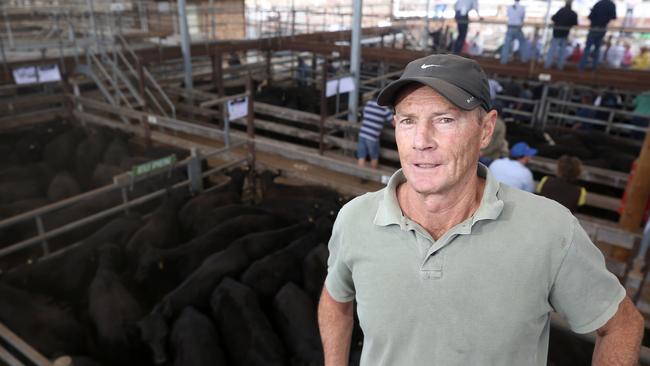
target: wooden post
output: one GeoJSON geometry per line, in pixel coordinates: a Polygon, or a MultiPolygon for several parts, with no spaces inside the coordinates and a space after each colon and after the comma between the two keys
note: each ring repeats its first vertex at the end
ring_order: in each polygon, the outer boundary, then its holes
{"type": "Polygon", "coordinates": [[[320,132],[319,141],[319,154],[323,156],[324,150],[324,124],[327,117],[327,98],[326,94],[327,84],[327,73],[329,64],[329,60],[326,58],[322,65],[321,95],[320,108],[320,121],[319,128],[320,132]]]}
{"type": "Polygon", "coordinates": [[[256,169],[255,168],[255,162],[256,158],[255,149],[254,136],[255,138],[254,125],[254,93],[252,77],[249,71],[246,86],[248,97],[247,130],[248,143],[248,147],[250,159],[250,165],[252,170],[256,169]]]}
{"type": "MultiPolygon", "coordinates": [[[[539,38],[539,26],[535,26],[535,29],[532,44],[529,46],[533,49],[529,50],[531,54],[531,57],[529,61],[529,67],[528,74],[529,78],[532,77],[536,62],[537,41],[539,38]]],[[[521,45],[520,48],[521,50],[521,45]]]]}
{"type": "Polygon", "coordinates": [[[267,82],[267,86],[271,86],[272,82],[272,50],[267,48],[266,53],[266,66],[267,82]]]}
{"type": "Polygon", "coordinates": [[[646,132],[644,143],[641,149],[639,157],[636,161],[636,168],[633,175],[631,175],[627,193],[625,206],[620,218],[619,223],[621,228],[634,232],[638,231],[643,219],[644,211],[650,195],[650,167],[650,132],[646,132]]]}
{"type": "Polygon", "coordinates": [[[212,79],[215,91],[220,97],[223,97],[225,93],[224,89],[223,78],[223,71],[222,62],[223,58],[222,54],[220,50],[216,50],[212,56],[212,79]]]}

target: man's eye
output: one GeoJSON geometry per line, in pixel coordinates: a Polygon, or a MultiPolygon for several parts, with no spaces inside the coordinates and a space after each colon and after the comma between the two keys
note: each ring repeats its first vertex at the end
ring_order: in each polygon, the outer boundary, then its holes
{"type": "Polygon", "coordinates": [[[449,118],[445,117],[446,118],[441,118],[439,121],[439,123],[444,124],[448,124],[454,122],[454,119],[453,118],[449,118]]]}
{"type": "Polygon", "coordinates": [[[401,124],[408,125],[412,124],[412,120],[409,118],[404,118],[406,119],[402,119],[398,122],[401,124]]]}

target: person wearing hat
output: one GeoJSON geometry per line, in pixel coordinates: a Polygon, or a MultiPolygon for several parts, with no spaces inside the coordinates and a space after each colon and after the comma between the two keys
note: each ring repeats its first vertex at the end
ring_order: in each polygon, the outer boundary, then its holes
{"type": "Polygon", "coordinates": [[[531,157],[537,154],[537,150],[531,147],[524,142],[518,142],[510,148],[510,156],[493,161],[490,165],[490,170],[496,180],[503,184],[529,192],[533,192],[535,187],[532,172],[526,166],[531,157]]]}
{"type": "Polygon", "coordinates": [[[565,318],[573,331],[580,333],[597,332],[593,365],[635,365],[645,323],[616,277],[606,269],[603,256],[568,210],[553,201],[498,183],[485,166],[478,163],[480,149],[489,143],[497,116],[491,105],[486,74],[475,61],[455,55],[431,55],[409,63],[401,77],[384,88],[378,98],[378,105],[394,107],[395,138],[402,168],[391,176],[385,188],[353,199],[339,211],[329,243],[328,273],[319,303],[318,318],[326,366],[348,365],[355,306],[364,336],[360,365],[523,365],[546,366],[551,312],[555,311],[565,318]]]}

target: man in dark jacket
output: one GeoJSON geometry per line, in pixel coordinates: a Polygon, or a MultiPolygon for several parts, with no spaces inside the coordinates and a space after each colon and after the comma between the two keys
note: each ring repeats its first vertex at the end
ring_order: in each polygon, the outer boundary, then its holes
{"type": "Polygon", "coordinates": [[[571,9],[572,0],[567,0],[565,6],[559,10],[551,18],[554,23],[553,36],[544,66],[546,69],[550,68],[553,64],[554,59],[557,54],[557,69],[562,70],[564,66],[566,58],[566,46],[567,38],[572,27],[578,24],[577,13],[571,9]]]}
{"type": "Polygon", "coordinates": [[[584,70],[590,56],[593,56],[592,66],[592,70],[595,70],[598,64],[600,48],[603,39],[605,35],[607,26],[609,22],[617,17],[616,12],[616,7],[612,0],[600,0],[593,7],[589,16],[591,23],[584,50],[584,52],[579,64],[579,69],[584,70]],[[593,45],[593,53],[590,51],[593,45]]]}

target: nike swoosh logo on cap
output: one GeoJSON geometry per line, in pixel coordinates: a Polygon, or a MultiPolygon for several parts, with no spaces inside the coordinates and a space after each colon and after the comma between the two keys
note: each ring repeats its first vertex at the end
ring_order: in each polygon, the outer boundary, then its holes
{"type": "Polygon", "coordinates": [[[434,64],[422,64],[421,67],[421,69],[426,69],[432,67],[442,67],[442,65],[434,64]]]}

